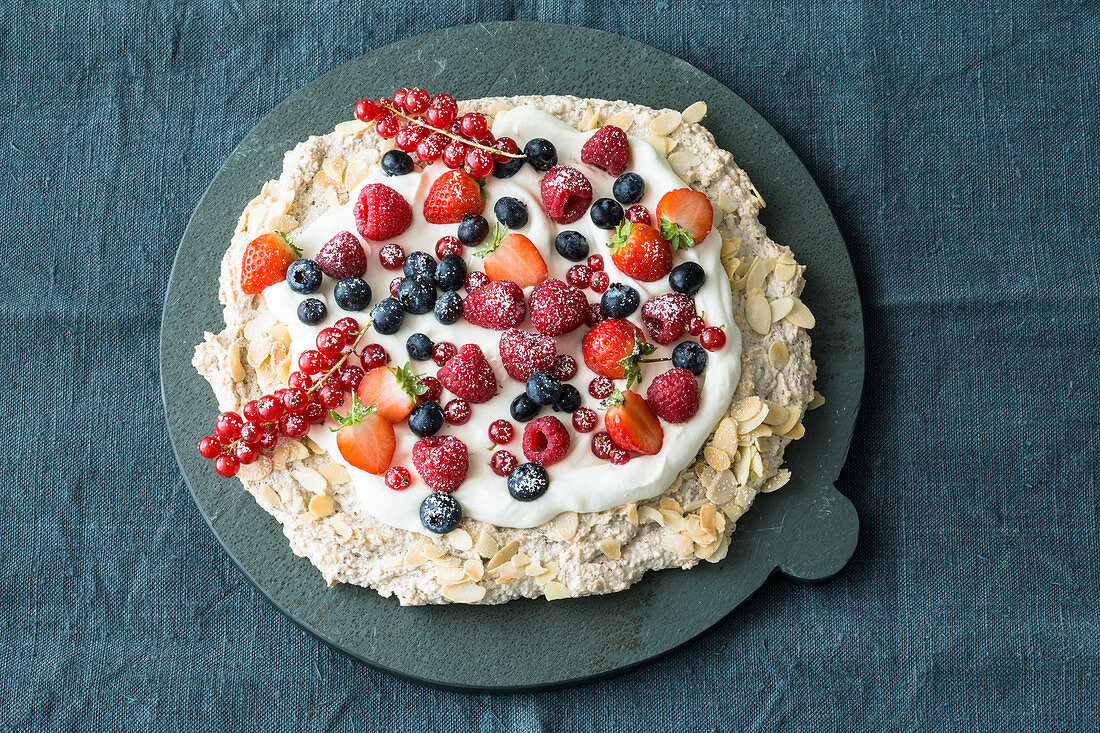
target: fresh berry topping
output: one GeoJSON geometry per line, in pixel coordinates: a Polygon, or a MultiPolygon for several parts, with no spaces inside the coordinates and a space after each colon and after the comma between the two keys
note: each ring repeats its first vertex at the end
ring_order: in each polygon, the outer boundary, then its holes
{"type": "Polygon", "coordinates": [[[445,418],[448,423],[454,425],[462,425],[469,421],[472,411],[470,405],[467,401],[460,398],[456,398],[447,402],[443,409],[445,418]]]}
{"type": "Polygon", "coordinates": [[[271,395],[266,395],[257,400],[257,412],[262,420],[267,422],[275,420],[284,414],[284,407],[281,401],[275,398],[271,395]]]}
{"type": "Polygon", "coordinates": [[[514,197],[506,196],[499,199],[494,206],[494,215],[501,224],[512,229],[522,228],[528,223],[529,215],[526,204],[514,197]]]}
{"type": "Polygon", "coordinates": [[[433,345],[431,352],[431,357],[434,363],[438,366],[442,366],[450,359],[458,353],[456,345],[450,342],[440,342],[433,345]]]}
{"type": "Polygon", "coordinates": [[[705,282],[706,277],[704,269],[698,264],[694,262],[685,262],[673,268],[668,277],[669,285],[673,291],[690,296],[695,295],[705,282]]]}
{"type": "MultiPolygon", "coordinates": [[[[512,177],[522,168],[525,161],[523,157],[514,158],[504,155],[494,155],[495,164],[493,172],[496,177],[502,179],[506,179],[512,177]]],[[[512,138],[502,137],[497,140],[496,148],[502,152],[515,154],[519,152],[518,146],[512,138]]]]}
{"type": "Polygon", "coordinates": [[[443,292],[438,297],[434,308],[434,312],[437,320],[444,325],[450,325],[458,321],[463,312],[463,299],[455,292],[443,292]]]}
{"type": "Polygon", "coordinates": [[[374,406],[381,417],[393,424],[399,423],[407,417],[417,403],[419,397],[426,390],[418,375],[414,374],[410,363],[401,368],[394,368],[386,366],[377,367],[365,373],[356,390],[357,399],[367,406],[374,406]]]}
{"type": "Polygon", "coordinates": [[[215,470],[221,477],[230,477],[236,475],[239,470],[239,461],[234,457],[222,453],[215,458],[215,470]]]}
{"type": "Polygon", "coordinates": [[[555,166],[541,179],[540,190],[543,206],[551,220],[559,224],[568,224],[579,220],[588,209],[593,197],[593,190],[590,182],[579,170],[566,166],[555,166]]]}
{"type": "Polygon", "coordinates": [[[591,432],[598,425],[598,415],[593,409],[582,407],[574,411],[571,418],[572,425],[576,431],[583,433],[591,432]]]}
{"type": "Polygon", "coordinates": [[[685,368],[675,367],[654,378],[647,389],[646,398],[654,413],[667,422],[672,423],[683,423],[695,416],[699,406],[698,384],[692,372],[685,368]]]}
{"type": "Polygon", "coordinates": [[[572,379],[576,374],[578,369],[578,365],[575,359],[571,356],[567,354],[559,354],[555,358],[549,371],[560,380],[564,381],[572,379]]]}
{"type": "Polygon", "coordinates": [[[567,384],[562,384],[559,394],[553,405],[554,411],[559,412],[571,413],[580,407],[582,399],[579,391],[573,385],[567,384]]]}
{"type": "Polygon", "coordinates": [[[438,402],[430,401],[420,403],[413,409],[408,418],[409,430],[419,437],[426,437],[436,434],[442,427],[445,420],[443,411],[438,402]]]}
{"type": "Polygon", "coordinates": [[[472,148],[459,140],[452,140],[445,145],[442,153],[441,158],[445,165],[452,169],[458,169],[464,164],[466,155],[469,151],[472,148]]]}
{"type": "Polygon", "coordinates": [[[299,303],[296,310],[297,317],[303,323],[309,325],[316,325],[325,319],[327,315],[327,308],[322,300],[315,298],[307,298],[299,303]]]}
{"type": "Polygon", "coordinates": [[[332,326],[346,335],[350,343],[357,336],[360,330],[360,324],[355,318],[348,316],[340,319],[332,326]]]}
{"type": "Polygon", "coordinates": [[[409,336],[406,342],[406,349],[410,358],[416,361],[425,361],[431,357],[434,344],[428,336],[422,333],[417,332],[409,336]]]}
{"type": "Polygon", "coordinates": [[[512,452],[505,450],[497,450],[491,455],[490,466],[494,473],[502,477],[506,477],[518,466],[518,461],[512,452]]]}
{"type": "Polygon", "coordinates": [[[495,162],[491,154],[486,150],[478,148],[473,148],[467,152],[464,158],[464,169],[470,176],[476,179],[485,179],[494,169],[495,162]]]}
{"type": "Polygon", "coordinates": [[[401,283],[404,278],[402,277],[396,277],[391,280],[389,284],[388,289],[390,296],[395,299],[397,298],[399,288],[401,283]]]}
{"type": "Polygon", "coordinates": [[[625,213],[626,220],[635,224],[643,224],[649,226],[653,226],[654,222],[652,216],[647,208],[641,205],[633,205],[628,208],[625,213]]]}
{"type": "Polygon", "coordinates": [[[233,451],[233,457],[242,465],[250,464],[255,461],[259,454],[258,448],[239,441],[236,445],[233,451]]]}
{"type": "MultiPolygon", "coordinates": [[[[297,438],[304,436],[308,433],[311,421],[309,417],[303,413],[288,413],[279,418],[278,425],[279,432],[288,437],[297,438]]],[[[323,408],[315,403],[311,403],[311,406],[315,405],[323,414],[323,408]]]]}
{"type": "Polygon", "coordinates": [[[465,478],[468,470],[468,451],[466,445],[460,440],[452,436],[434,436],[419,439],[412,447],[412,456],[414,467],[423,480],[433,491],[449,493],[455,491],[465,478]]]}
{"type": "Polygon", "coordinates": [[[509,421],[502,419],[498,419],[491,423],[488,429],[488,436],[491,442],[497,445],[503,445],[509,443],[514,437],[515,431],[513,426],[509,421]]]}
{"type": "Polygon", "coordinates": [[[363,122],[368,123],[374,120],[377,116],[378,112],[378,108],[371,99],[360,99],[355,106],[355,114],[356,118],[363,122]]]}
{"type": "Polygon", "coordinates": [[[556,348],[555,341],[551,337],[514,328],[510,328],[502,332],[499,343],[499,354],[506,373],[512,378],[524,382],[536,371],[551,371],[555,362],[556,348]]]}
{"type": "MultiPolygon", "coordinates": [[[[399,150],[389,152],[403,152],[407,158],[411,173],[412,159],[407,154],[416,150],[420,142],[429,136],[429,131],[418,126],[406,126],[398,132],[395,138],[395,144],[399,150]]],[[[393,166],[393,170],[400,171],[404,168],[403,162],[395,162],[393,166]]],[[[403,175],[403,173],[397,172],[389,175],[403,175]]]]}
{"type": "Polygon", "coordinates": [[[608,432],[602,431],[593,435],[590,442],[591,452],[598,458],[605,460],[609,459],[616,447],[608,432]]]}
{"type": "Polygon", "coordinates": [[[212,459],[222,452],[223,445],[215,436],[206,436],[199,441],[198,450],[201,456],[208,459],[212,459]]]}
{"type": "Polygon", "coordinates": [[[405,253],[403,248],[399,244],[391,243],[383,246],[379,251],[379,257],[382,267],[387,270],[397,270],[402,268],[405,258],[405,253]]]}
{"type": "Polygon", "coordinates": [[[515,398],[510,405],[510,413],[513,419],[519,422],[527,422],[534,418],[541,411],[541,406],[527,397],[526,393],[522,393],[515,398]]]}
{"type": "Polygon", "coordinates": [[[345,396],[343,387],[339,384],[337,380],[333,380],[326,383],[316,394],[316,401],[324,408],[329,410],[337,408],[344,402],[345,396]]]}
{"type": "Polygon", "coordinates": [[[286,270],[286,279],[289,286],[293,291],[302,294],[311,294],[319,288],[323,279],[322,269],[312,260],[303,258],[292,262],[286,270]]]}
{"type": "Polygon", "coordinates": [[[463,115],[459,121],[462,133],[469,138],[475,140],[487,134],[488,128],[484,115],[472,112],[463,115]]]}
{"type": "Polygon", "coordinates": [[[645,191],[645,183],[641,176],[633,172],[627,172],[619,176],[616,180],[613,186],[613,195],[619,202],[625,205],[635,204],[640,201],[645,191]]]}
{"type": "Polygon", "coordinates": [[[610,396],[614,390],[614,384],[610,378],[603,376],[597,376],[590,381],[588,391],[591,396],[601,400],[610,396]]]}
{"type": "Polygon", "coordinates": [[[384,348],[378,344],[369,344],[363,348],[360,357],[363,368],[368,371],[386,364],[388,360],[388,356],[384,348]]]}
{"type": "Polygon", "coordinates": [[[654,282],[666,276],[672,270],[672,248],[659,231],[646,225],[626,222],[618,226],[610,244],[613,261],[620,271],[633,278],[645,282],[654,282]]]}
{"type": "Polygon", "coordinates": [[[437,378],[429,375],[420,376],[420,385],[425,391],[418,396],[418,402],[430,401],[434,401],[438,402],[442,394],[442,385],[437,378]]]}
{"type": "Polygon", "coordinates": [[[559,395],[561,390],[561,381],[548,372],[539,371],[531,375],[525,383],[525,393],[530,400],[539,405],[552,405],[559,395]]]}
{"type": "Polygon", "coordinates": [[[631,456],[629,452],[623,449],[617,449],[613,450],[609,460],[614,465],[623,465],[627,463],[631,460],[631,456]]]}
{"type": "Polygon", "coordinates": [[[604,416],[606,428],[616,446],[626,450],[647,455],[656,455],[663,445],[663,431],[658,418],[644,398],[629,389],[622,393],[616,392],[608,400],[611,404],[604,416]]]}
{"type": "Polygon", "coordinates": [[[418,87],[410,90],[407,94],[403,105],[406,111],[415,116],[421,115],[428,109],[431,99],[430,93],[418,87]]]}
{"type": "Polygon", "coordinates": [[[612,283],[603,294],[600,301],[601,310],[608,318],[628,318],[638,307],[640,303],[640,297],[637,290],[622,283],[612,283]]]}
{"type": "Polygon", "coordinates": [[[468,273],[464,285],[464,286],[468,293],[481,287],[489,282],[488,276],[483,271],[473,271],[468,273]]]}
{"type": "Polygon", "coordinates": [[[400,122],[394,117],[390,116],[377,120],[375,129],[378,135],[384,139],[390,139],[396,136],[401,130],[400,122]]]}
{"type": "Polygon", "coordinates": [[[641,377],[639,363],[642,356],[652,353],[655,347],[647,342],[641,330],[631,322],[620,319],[608,319],[596,325],[585,336],[582,342],[583,357],[588,368],[597,374],[615,379],[626,378],[628,388],[641,377]]]}
{"type": "Polygon", "coordinates": [[[527,308],[522,290],[516,283],[509,280],[495,280],[468,293],[463,305],[463,315],[468,322],[486,328],[502,330],[515,326],[522,322],[526,316],[527,308]]]}
{"type": "Polygon", "coordinates": [[[314,350],[306,350],[299,355],[298,363],[299,369],[307,374],[315,375],[325,371],[328,365],[328,359],[318,351],[314,350]]]}
{"type": "Polygon", "coordinates": [[[560,280],[548,279],[536,285],[532,291],[529,302],[530,317],[533,324],[540,333],[550,336],[558,336],[573,331],[584,323],[588,302],[581,290],[560,280]]]}
{"type": "Polygon", "coordinates": [[[422,162],[430,164],[440,159],[450,138],[440,133],[432,133],[418,142],[416,149],[416,153],[422,162]]]}
{"type": "Polygon", "coordinates": [[[484,208],[484,198],[478,182],[461,170],[453,170],[444,173],[433,182],[424,203],[424,216],[427,221],[434,224],[446,224],[457,223],[467,214],[481,214],[484,208]]]}
{"type": "Polygon", "coordinates": [[[591,279],[593,272],[587,265],[582,264],[578,264],[570,267],[566,275],[566,281],[571,285],[578,288],[587,288],[591,283],[591,279]]]}
{"type": "Polygon", "coordinates": [[[465,344],[437,373],[437,379],[452,393],[470,402],[477,404],[487,402],[496,394],[498,387],[496,377],[491,366],[485,358],[479,346],[475,344],[465,344]]]}
{"type": "Polygon", "coordinates": [[[516,233],[508,233],[506,228],[498,226],[495,231],[493,241],[477,251],[476,256],[483,258],[485,275],[492,281],[511,280],[521,288],[531,287],[545,280],[548,275],[547,265],[541,254],[530,239],[524,235],[516,233]]]}
{"type": "Polygon", "coordinates": [[[246,246],[241,265],[241,289],[245,294],[260,294],[266,287],[284,280],[289,266],[297,259],[301,251],[295,247],[287,235],[281,232],[262,234],[253,240],[246,246]]]}
{"type": "Polygon", "coordinates": [[[360,277],[347,277],[338,281],[334,287],[333,296],[338,306],[345,311],[354,312],[362,310],[370,304],[372,297],[372,292],[368,283],[360,277]]]}
{"type": "Polygon", "coordinates": [[[696,314],[694,301],[686,295],[679,293],[665,293],[646,302],[642,309],[642,320],[648,332],[658,344],[668,344],[680,338],[686,330],[690,321],[696,314]]]}
{"type": "Polygon", "coordinates": [[[553,416],[545,416],[531,421],[525,426],[523,435],[522,446],[523,453],[527,460],[543,466],[550,465],[562,459],[570,447],[570,439],[569,432],[559,419],[553,416]]]}
{"type": "Polygon", "coordinates": [[[618,176],[626,170],[630,162],[630,150],[626,134],[622,129],[610,125],[599,128],[584,144],[581,150],[581,162],[597,167],[614,176],[618,176]]]}
{"type": "Polygon", "coordinates": [[[700,316],[696,316],[691,318],[688,324],[687,331],[691,336],[699,336],[707,326],[705,319],[700,316]]]}
{"type": "MultiPolygon", "coordinates": [[[[444,254],[435,269],[435,280],[440,289],[444,291],[456,291],[462,287],[467,273],[467,266],[460,254],[451,252],[444,254]]],[[[455,240],[459,248],[463,246],[455,240]]]]}
{"type": "Polygon", "coordinates": [[[596,293],[603,293],[609,286],[610,282],[610,278],[607,272],[603,271],[593,272],[590,284],[591,289],[596,293]]]}
{"type": "Polygon", "coordinates": [[[446,254],[453,254],[461,257],[464,252],[465,246],[457,237],[448,235],[440,238],[437,242],[435,248],[435,252],[437,260],[442,260],[446,254]]]}
{"type": "Polygon", "coordinates": [[[355,365],[345,363],[339,370],[336,375],[336,379],[342,388],[349,391],[353,391],[357,388],[365,373],[364,369],[355,365]]]}
{"type": "Polygon", "coordinates": [[[726,345],[727,338],[723,328],[712,326],[705,329],[700,336],[700,344],[709,351],[716,351],[720,350],[726,345]]]}
{"type": "Polygon", "coordinates": [[[457,231],[457,238],[463,245],[471,247],[477,246],[483,242],[489,234],[490,229],[487,221],[483,216],[471,214],[465,214],[460,222],[457,231]]]}
{"type": "MultiPolygon", "coordinates": [[[[256,400],[250,400],[244,406],[242,413],[245,421],[254,422],[258,423],[263,421],[258,410],[259,402],[256,400]]],[[[301,386],[308,387],[313,382],[309,376],[296,371],[290,375],[288,382],[291,386],[301,386]],[[304,385],[300,383],[303,380],[307,381],[304,385]]]]}
{"type": "Polygon", "coordinates": [[[423,314],[432,311],[435,304],[437,295],[434,281],[424,276],[417,275],[404,277],[398,285],[397,299],[403,309],[410,314],[423,314]]]}
{"type": "Polygon", "coordinates": [[[392,490],[398,491],[403,490],[411,485],[412,479],[410,472],[406,468],[399,466],[395,466],[388,469],[385,475],[385,485],[392,490]]]}
{"type": "Polygon", "coordinates": [[[693,247],[708,235],[713,225],[713,207],[705,194],[689,188],[680,188],[666,193],[660,200],[656,208],[656,216],[659,223],[661,233],[671,244],[673,249],[693,247]]]}
{"type": "Polygon", "coordinates": [[[590,210],[590,216],[594,224],[601,229],[613,229],[623,222],[624,215],[623,210],[620,204],[613,199],[609,198],[601,198],[594,203],[590,210]]]}
{"type": "Polygon", "coordinates": [[[360,193],[353,210],[357,228],[360,235],[371,241],[381,241],[393,238],[407,230],[412,221],[412,211],[405,199],[395,190],[383,184],[374,183],[364,186],[360,193]]]}
{"type": "Polygon", "coordinates": [[[589,256],[586,263],[589,268],[593,271],[604,271],[604,260],[602,255],[598,254],[594,254],[589,256]]]}
{"type": "Polygon", "coordinates": [[[354,399],[352,408],[345,417],[333,412],[331,417],[339,426],[336,433],[336,442],[342,457],[352,465],[364,471],[377,475],[383,475],[390,466],[396,446],[396,437],[392,424],[383,417],[374,406],[364,405],[360,400],[354,399]]]}
{"type": "Polygon", "coordinates": [[[238,438],[242,427],[244,423],[240,415],[234,412],[223,412],[218,417],[215,423],[215,434],[221,441],[231,441],[238,438]]]}
{"type": "Polygon", "coordinates": [[[558,157],[555,146],[548,140],[541,138],[536,138],[527,142],[524,148],[523,152],[527,160],[535,170],[542,172],[546,172],[552,169],[556,165],[558,157]]]}
{"type": "Polygon", "coordinates": [[[432,493],[427,496],[420,505],[419,516],[422,523],[429,531],[439,534],[444,534],[456,529],[462,520],[462,511],[459,503],[451,494],[441,493],[432,493]]]}
{"type": "Polygon", "coordinates": [[[288,387],[277,392],[275,396],[279,398],[287,412],[295,413],[303,411],[311,400],[310,396],[305,389],[294,387],[288,387]]]}
{"type": "Polygon", "coordinates": [[[347,337],[344,332],[333,327],[320,330],[315,339],[315,343],[318,351],[327,356],[341,356],[344,348],[347,344],[347,337]]]}
{"type": "Polygon", "coordinates": [[[436,261],[429,253],[418,250],[409,254],[405,259],[402,267],[403,273],[406,277],[419,276],[434,281],[436,275],[437,265],[436,261]]]}
{"type": "Polygon", "coordinates": [[[549,487],[549,477],[545,469],[537,463],[526,463],[518,466],[508,475],[507,485],[509,494],[518,501],[532,501],[543,495],[549,487]]]}
{"type": "Polygon", "coordinates": [[[559,233],[555,239],[555,248],[559,255],[568,260],[578,262],[587,257],[589,253],[589,244],[587,239],[579,232],[572,230],[567,230],[559,233]]]}
{"type": "Polygon", "coordinates": [[[405,149],[415,150],[420,138],[413,139],[410,135],[405,135],[406,131],[416,130],[413,128],[407,128],[398,134],[397,145],[402,148],[388,151],[381,157],[381,165],[384,172],[389,176],[401,176],[411,173],[414,169],[414,162],[405,149]]]}

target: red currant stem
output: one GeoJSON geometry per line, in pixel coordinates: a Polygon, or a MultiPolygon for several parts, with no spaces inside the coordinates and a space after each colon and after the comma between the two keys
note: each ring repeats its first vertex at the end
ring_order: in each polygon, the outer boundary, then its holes
{"type": "Polygon", "coordinates": [[[660,358],[637,359],[637,363],[651,363],[669,361],[671,360],[671,357],[664,357],[660,358]]]}
{"type": "Polygon", "coordinates": [[[448,130],[437,128],[425,122],[418,118],[411,117],[400,110],[388,105],[380,105],[395,115],[407,120],[411,124],[436,132],[440,133],[454,140],[462,143],[468,146],[481,149],[495,155],[500,155],[515,159],[526,157],[521,153],[509,153],[489,146],[483,145],[467,138],[461,138],[455,135],[448,130]]]}

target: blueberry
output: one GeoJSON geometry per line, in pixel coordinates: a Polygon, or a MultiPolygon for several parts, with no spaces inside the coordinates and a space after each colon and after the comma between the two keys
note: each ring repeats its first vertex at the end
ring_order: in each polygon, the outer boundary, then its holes
{"type": "Polygon", "coordinates": [[[403,272],[406,277],[417,275],[434,279],[436,271],[436,262],[434,258],[426,252],[420,251],[414,251],[407,256],[403,265],[403,272]]]}
{"type": "Polygon", "coordinates": [[[410,430],[419,437],[426,437],[436,434],[442,427],[445,420],[444,413],[437,401],[427,401],[417,405],[408,416],[408,425],[410,430]]]}
{"type": "Polygon", "coordinates": [[[323,274],[318,264],[312,260],[303,258],[295,261],[286,269],[286,280],[290,288],[294,291],[301,294],[309,294],[315,292],[321,285],[323,274]]]}
{"type": "Polygon", "coordinates": [[[589,244],[586,238],[579,232],[572,230],[567,230],[559,233],[555,239],[555,247],[558,253],[564,258],[571,261],[578,262],[586,258],[589,253],[589,244]]]}
{"type": "Polygon", "coordinates": [[[548,372],[535,372],[527,380],[525,386],[526,397],[538,405],[549,405],[554,403],[561,391],[561,383],[559,379],[548,372]]]}
{"type": "Polygon", "coordinates": [[[547,140],[542,138],[536,138],[527,142],[523,150],[528,162],[537,170],[542,172],[546,172],[556,164],[558,159],[555,146],[547,140]]]}
{"type": "Polygon", "coordinates": [[[418,332],[409,336],[406,342],[406,349],[411,359],[418,361],[424,361],[430,358],[432,354],[433,341],[426,335],[418,332]]]}
{"type": "Polygon", "coordinates": [[[503,163],[495,160],[493,173],[497,178],[506,179],[515,175],[523,166],[525,158],[515,158],[503,163]]]}
{"type": "Polygon", "coordinates": [[[592,206],[590,210],[590,215],[593,222],[597,227],[608,230],[613,229],[621,223],[624,217],[624,213],[621,205],[613,199],[609,198],[600,198],[592,206]]]}
{"type": "Polygon", "coordinates": [[[510,413],[513,419],[519,422],[527,422],[533,419],[540,411],[540,405],[529,399],[526,394],[521,393],[512,402],[510,406],[510,413]]]}
{"type": "Polygon", "coordinates": [[[600,304],[601,310],[608,318],[624,319],[630,316],[638,307],[640,303],[640,298],[636,289],[621,283],[612,283],[604,293],[601,298],[600,304]]]}
{"type": "Polygon", "coordinates": [[[389,151],[382,156],[381,163],[383,169],[386,174],[390,176],[401,176],[412,172],[414,168],[413,160],[409,154],[401,150],[394,149],[389,151]]]}
{"type": "Polygon", "coordinates": [[[498,200],[494,206],[494,214],[500,222],[511,229],[521,228],[528,223],[529,217],[527,206],[521,201],[512,197],[503,197],[498,200]]]}
{"type": "Polygon", "coordinates": [[[623,204],[633,204],[638,202],[642,197],[645,191],[645,183],[641,176],[636,173],[628,172],[619,176],[616,180],[613,186],[613,193],[615,198],[623,204]]]}
{"type": "Polygon", "coordinates": [[[490,229],[487,221],[483,216],[472,214],[465,214],[459,224],[457,232],[457,237],[462,244],[469,247],[477,246],[483,242],[489,234],[490,229]]]}
{"type": "Polygon", "coordinates": [[[450,325],[458,321],[462,314],[463,308],[461,296],[455,292],[443,292],[438,298],[434,307],[434,311],[436,318],[441,324],[450,325]]]}
{"type": "Polygon", "coordinates": [[[360,311],[370,304],[372,297],[372,292],[368,283],[360,277],[348,277],[338,281],[334,289],[334,298],[338,306],[345,311],[360,311]]]}
{"type": "Polygon", "coordinates": [[[422,524],[430,531],[439,534],[444,534],[453,530],[458,526],[462,518],[462,509],[457,500],[450,494],[438,492],[433,492],[426,497],[420,505],[419,514],[422,524]]]}
{"type": "Polygon", "coordinates": [[[563,384],[558,397],[553,404],[553,410],[560,412],[571,413],[578,409],[581,405],[581,395],[577,388],[570,384],[563,384]]]}
{"type": "Polygon", "coordinates": [[[324,320],[327,314],[327,308],[323,302],[316,298],[309,298],[300,302],[297,308],[297,315],[300,321],[308,325],[315,325],[324,320]]]}
{"type": "Polygon", "coordinates": [[[397,297],[402,307],[410,314],[423,314],[432,310],[436,301],[436,290],[433,280],[418,274],[417,276],[408,276],[402,279],[398,289],[397,297]]]}
{"type": "Polygon", "coordinates": [[[706,278],[704,269],[698,264],[694,262],[685,262],[672,269],[668,277],[669,286],[673,291],[692,296],[701,288],[706,278]]]}
{"type": "Polygon", "coordinates": [[[456,291],[462,287],[467,273],[467,267],[463,257],[453,253],[447,253],[435,267],[435,280],[440,289],[446,291],[456,291]]]}
{"type": "Polygon", "coordinates": [[[532,501],[542,496],[549,487],[549,477],[545,469],[541,465],[534,463],[525,463],[517,466],[509,475],[507,481],[507,487],[511,496],[519,501],[532,501]]]}
{"type": "Polygon", "coordinates": [[[675,347],[672,354],[672,359],[674,366],[687,369],[697,376],[703,373],[707,367],[709,357],[705,349],[697,343],[686,340],[675,347]]]}
{"type": "Polygon", "coordinates": [[[378,303],[370,313],[373,320],[373,327],[379,334],[388,335],[397,333],[400,329],[404,319],[405,313],[398,300],[391,298],[385,298],[378,303]]]}

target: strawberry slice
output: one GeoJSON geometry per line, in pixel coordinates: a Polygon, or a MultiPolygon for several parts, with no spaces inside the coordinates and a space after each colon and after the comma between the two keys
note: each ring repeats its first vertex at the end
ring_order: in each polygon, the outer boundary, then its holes
{"type": "Polygon", "coordinates": [[[581,151],[581,162],[599,168],[614,176],[618,176],[626,170],[630,161],[630,150],[627,137],[624,131],[617,127],[609,125],[600,128],[583,145],[581,151]]]}
{"type": "Polygon", "coordinates": [[[646,341],[643,332],[631,322],[623,319],[607,319],[597,324],[586,334],[582,342],[582,354],[587,367],[597,374],[614,379],[626,378],[628,388],[641,378],[640,365],[643,356],[653,353],[656,347],[646,341]]]}
{"type": "Polygon", "coordinates": [[[629,389],[624,392],[617,391],[600,405],[608,407],[604,417],[605,427],[613,442],[622,449],[646,455],[656,455],[662,448],[664,434],[658,418],[644,398],[629,389]]]}
{"type": "Polygon", "coordinates": [[[489,280],[511,280],[521,288],[531,287],[545,280],[548,276],[547,264],[539,251],[528,237],[517,233],[508,233],[507,228],[497,224],[493,240],[474,254],[484,259],[484,271],[489,280]]]}
{"type": "Polygon", "coordinates": [[[628,276],[643,282],[654,282],[667,276],[672,268],[672,248],[659,231],[647,225],[625,221],[616,227],[615,233],[609,244],[612,254],[612,259],[618,269],[628,276]]]}
{"type": "Polygon", "coordinates": [[[379,415],[393,425],[405,419],[416,405],[418,396],[427,391],[427,386],[421,382],[420,375],[414,374],[410,362],[403,367],[397,369],[385,365],[371,370],[364,375],[356,390],[356,396],[365,405],[375,407],[379,415]]]}
{"type": "Polygon", "coordinates": [[[438,177],[431,185],[423,207],[424,217],[429,223],[440,224],[458,223],[465,214],[480,215],[484,208],[485,200],[480,184],[461,169],[449,171],[438,177]]]}
{"type": "Polygon", "coordinates": [[[673,189],[663,196],[656,207],[656,216],[660,226],[660,232],[670,243],[673,249],[684,247],[692,247],[704,239],[710,233],[713,223],[713,207],[705,194],[688,188],[673,189]]]}
{"type": "Polygon", "coordinates": [[[345,418],[333,411],[331,415],[333,419],[340,427],[336,429],[336,439],[338,448],[344,459],[357,468],[376,475],[383,475],[390,466],[396,445],[395,431],[391,423],[381,416],[374,406],[365,406],[360,400],[355,399],[351,410],[345,418]]]}
{"type": "Polygon", "coordinates": [[[285,280],[287,267],[300,257],[301,250],[295,246],[288,235],[284,232],[265,233],[253,240],[246,246],[242,261],[241,288],[244,293],[253,295],[261,293],[266,287],[285,280]]]}

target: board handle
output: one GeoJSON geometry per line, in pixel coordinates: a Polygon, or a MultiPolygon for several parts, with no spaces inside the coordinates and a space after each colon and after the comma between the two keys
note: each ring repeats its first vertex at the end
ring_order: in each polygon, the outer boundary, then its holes
{"type": "Polygon", "coordinates": [[[786,527],[780,534],[786,541],[782,560],[777,567],[780,572],[794,581],[813,584],[823,582],[838,574],[852,556],[858,541],[859,529],[859,518],[851,501],[840,493],[833,484],[806,488],[808,503],[794,516],[784,517],[796,526],[786,527]]]}

